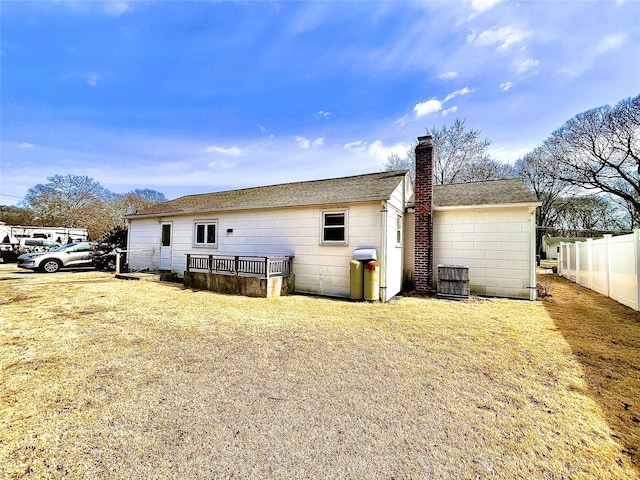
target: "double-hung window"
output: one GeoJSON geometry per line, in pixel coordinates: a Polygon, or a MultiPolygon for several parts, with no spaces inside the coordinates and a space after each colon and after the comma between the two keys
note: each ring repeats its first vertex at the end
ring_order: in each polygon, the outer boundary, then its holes
{"type": "Polygon", "coordinates": [[[347,210],[322,211],[322,231],[321,244],[329,244],[348,245],[348,214],[347,210]]]}
{"type": "Polygon", "coordinates": [[[398,214],[396,217],[396,246],[401,247],[402,245],[402,239],[403,221],[403,216],[398,214]]]}
{"type": "Polygon", "coordinates": [[[218,222],[214,220],[204,220],[194,222],[194,235],[193,242],[194,246],[213,247],[217,247],[218,222]]]}

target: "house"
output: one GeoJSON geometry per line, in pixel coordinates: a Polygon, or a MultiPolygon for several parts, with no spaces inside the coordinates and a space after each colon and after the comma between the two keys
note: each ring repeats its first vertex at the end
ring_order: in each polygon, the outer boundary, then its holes
{"type": "Polygon", "coordinates": [[[310,181],[189,196],[152,206],[129,217],[128,262],[131,269],[171,270],[181,275],[187,270],[187,255],[207,254],[283,256],[294,256],[295,291],[343,297],[350,295],[350,265],[355,248],[375,249],[377,258],[381,265],[380,280],[381,296],[385,301],[402,290],[403,252],[402,231],[404,210],[414,190],[407,170],[323,180],[310,181]]]}
{"type": "Polygon", "coordinates": [[[380,299],[385,302],[411,284],[419,291],[434,291],[434,266],[440,263],[469,265],[471,293],[535,299],[535,208],[540,204],[519,179],[433,187],[431,136],[420,137],[416,150],[416,178],[415,189],[407,170],[396,171],[186,196],[147,208],[129,216],[128,262],[130,269],[170,270],[181,275],[190,269],[187,261],[199,260],[192,265],[201,267],[227,255],[220,261],[227,266],[235,255],[236,269],[241,257],[263,256],[266,266],[260,272],[269,272],[268,259],[273,256],[293,257],[292,267],[296,292],[342,297],[350,296],[350,264],[356,250],[374,251],[379,265],[380,299]]]}
{"type": "Polygon", "coordinates": [[[560,244],[562,243],[566,243],[585,242],[587,239],[583,237],[546,237],[546,236],[542,238],[543,251],[546,256],[545,258],[549,260],[556,260],[559,258],[560,244]]]}

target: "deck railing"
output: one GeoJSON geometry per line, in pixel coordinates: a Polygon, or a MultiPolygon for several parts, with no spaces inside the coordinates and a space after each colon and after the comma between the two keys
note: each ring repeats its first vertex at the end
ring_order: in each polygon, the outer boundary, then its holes
{"type": "Polygon", "coordinates": [[[218,255],[186,254],[187,258],[186,267],[189,272],[196,271],[231,275],[250,276],[265,278],[280,276],[289,276],[292,272],[292,266],[293,256],[281,255],[258,256],[244,255],[218,255]]]}

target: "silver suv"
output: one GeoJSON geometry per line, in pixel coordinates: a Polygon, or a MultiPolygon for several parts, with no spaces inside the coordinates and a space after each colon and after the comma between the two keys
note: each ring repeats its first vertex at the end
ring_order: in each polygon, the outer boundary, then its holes
{"type": "Polygon", "coordinates": [[[27,253],[19,256],[17,260],[17,266],[21,268],[36,270],[41,270],[48,273],[53,273],[57,271],[61,268],[82,267],[88,267],[93,266],[92,253],[93,249],[91,243],[85,242],[80,243],[64,245],[48,252],[27,253]]]}

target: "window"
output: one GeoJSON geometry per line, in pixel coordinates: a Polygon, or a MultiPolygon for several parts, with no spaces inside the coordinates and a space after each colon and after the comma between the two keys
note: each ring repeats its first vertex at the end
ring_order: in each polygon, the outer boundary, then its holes
{"type": "Polygon", "coordinates": [[[321,243],[326,244],[341,244],[346,245],[348,241],[347,232],[347,210],[341,211],[328,211],[322,213],[322,239],[321,243]]]}
{"type": "Polygon", "coordinates": [[[396,246],[402,246],[402,234],[403,218],[401,215],[397,215],[396,218],[396,246]]]}
{"type": "Polygon", "coordinates": [[[164,223],[166,224],[162,224],[161,231],[161,246],[170,246],[171,244],[171,224],[169,223],[164,223]]]}
{"type": "Polygon", "coordinates": [[[217,221],[203,221],[201,222],[196,222],[194,226],[194,246],[200,246],[217,247],[217,221]]]}

